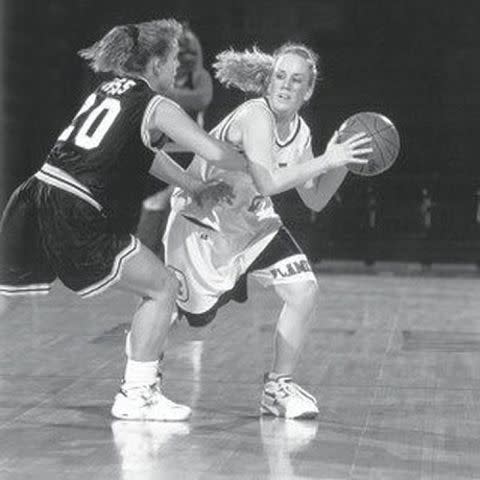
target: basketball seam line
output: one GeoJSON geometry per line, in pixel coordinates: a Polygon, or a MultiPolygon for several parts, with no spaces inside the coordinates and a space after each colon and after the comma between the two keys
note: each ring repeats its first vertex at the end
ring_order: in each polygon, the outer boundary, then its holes
{"type": "MultiPolygon", "coordinates": [[[[380,147],[378,142],[377,141],[373,135],[372,137],[372,141],[374,141],[381,156],[381,158],[384,166],[386,163],[383,154],[383,152],[380,147]]],[[[360,119],[357,120],[366,128],[366,129],[370,134],[370,130],[366,124],[360,119]]],[[[363,172],[363,168],[365,168],[368,166],[368,162],[365,166],[362,166],[362,174],[363,172]]],[[[377,172],[380,173],[382,172],[377,172]]]]}

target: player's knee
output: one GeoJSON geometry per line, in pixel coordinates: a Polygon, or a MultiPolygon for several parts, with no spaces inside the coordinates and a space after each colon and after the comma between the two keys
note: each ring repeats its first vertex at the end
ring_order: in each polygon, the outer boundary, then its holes
{"type": "Polygon", "coordinates": [[[309,304],[310,305],[314,304],[317,300],[318,296],[318,283],[311,281],[306,281],[300,290],[301,292],[301,301],[309,304]]]}
{"type": "Polygon", "coordinates": [[[317,300],[318,294],[318,286],[316,282],[310,281],[305,281],[290,285],[289,288],[285,289],[283,297],[285,301],[291,304],[298,305],[303,308],[310,308],[314,305],[317,300]]]}

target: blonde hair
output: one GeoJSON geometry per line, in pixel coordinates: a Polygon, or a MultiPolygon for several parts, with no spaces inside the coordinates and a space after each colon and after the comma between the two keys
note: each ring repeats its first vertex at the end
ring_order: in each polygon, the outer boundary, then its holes
{"type": "Polygon", "coordinates": [[[273,52],[273,54],[268,54],[255,47],[250,50],[245,50],[241,52],[231,49],[223,51],[216,56],[216,61],[213,65],[215,72],[215,77],[223,84],[227,87],[234,87],[248,93],[253,93],[262,95],[266,93],[270,79],[274,70],[276,61],[281,56],[290,53],[300,56],[306,60],[310,71],[310,79],[309,84],[313,87],[318,79],[318,55],[305,45],[297,43],[286,43],[273,52]]]}
{"type": "Polygon", "coordinates": [[[319,69],[318,65],[319,61],[319,56],[311,49],[304,44],[296,43],[286,43],[277,49],[274,53],[274,57],[277,58],[281,56],[289,53],[297,55],[305,59],[308,65],[310,72],[310,86],[314,85],[319,79],[319,69]]]}
{"type": "Polygon", "coordinates": [[[78,52],[80,56],[88,61],[90,67],[96,72],[109,72],[119,75],[143,73],[148,62],[153,56],[157,56],[165,60],[182,34],[182,25],[174,19],[163,19],[135,24],[121,25],[113,28],[102,38],[91,46],[78,52]]]}

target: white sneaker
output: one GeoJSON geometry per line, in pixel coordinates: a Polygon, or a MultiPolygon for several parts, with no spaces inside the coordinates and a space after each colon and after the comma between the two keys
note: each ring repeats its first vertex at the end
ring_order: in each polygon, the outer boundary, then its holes
{"type": "Polygon", "coordinates": [[[292,418],[315,418],[319,412],[316,399],[304,389],[292,381],[291,376],[281,375],[274,377],[266,373],[264,387],[261,399],[261,414],[272,415],[279,417],[292,418]]]}
{"type": "Polygon", "coordinates": [[[115,397],[114,403],[111,410],[112,417],[129,420],[173,421],[186,421],[191,415],[191,410],[188,406],[177,404],[165,397],[162,393],[158,382],[155,384],[126,389],[122,386],[119,393],[115,397]]]}

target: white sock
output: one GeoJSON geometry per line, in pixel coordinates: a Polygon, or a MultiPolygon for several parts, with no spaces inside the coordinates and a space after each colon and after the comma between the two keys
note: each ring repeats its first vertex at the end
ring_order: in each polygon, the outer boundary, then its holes
{"type": "Polygon", "coordinates": [[[157,381],[158,361],[141,362],[128,359],[125,370],[124,379],[124,389],[133,388],[145,385],[152,385],[157,381]]]}
{"type": "Polygon", "coordinates": [[[288,374],[284,374],[271,371],[267,375],[267,380],[270,380],[275,381],[282,377],[285,378],[291,379],[292,376],[288,374]]]}

